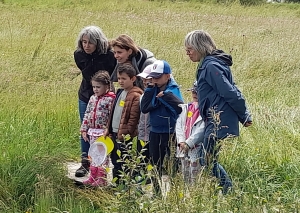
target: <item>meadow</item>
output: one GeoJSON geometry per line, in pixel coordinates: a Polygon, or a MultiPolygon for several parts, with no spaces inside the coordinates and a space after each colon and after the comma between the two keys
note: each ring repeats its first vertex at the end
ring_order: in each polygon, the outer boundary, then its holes
{"type": "Polygon", "coordinates": [[[0,5],[0,99],[0,212],[17,213],[70,212],[74,213],[103,212],[278,212],[300,212],[300,94],[299,90],[300,76],[300,39],[299,35],[300,23],[300,4],[263,4],[258,6],[246,7],[239,4],[213,1],[157,1],[135,0],[101,0],[97,1],[85,0],[1,0],[0,5]],[[151,50],[157,58],[167,60],[171,65],[176,81],[180,84],[186,100],[190,100],[189,93],[185,91],[193,82],[197,65],[188,60],[183,44],[184,37],[189,32],[196,29],[204,29],[212,35],[219,48],[232,55],[233,61],[232,71],[236,83],[245,96],[253,118],[253,127],[241,128],[241,137],[223,144],[220,160],[234,181],[234,191],[226,196],[215,193],[215,181],[205,175],[187,196],[183,192],[183,184],[178,180],[166,199],[138,197],[112,193],[108,190],[85,190],[76,188],[66,176],[65,161],[79,161],[79,120],[77,107],[78,101],[77,91],[81,80],[80,73],[74,62],[73,54],[78,33],[86,25],[96,25],[101,27],[108,38],[112,39],[123,33],[130,35],[141,47],[151,50]]]}

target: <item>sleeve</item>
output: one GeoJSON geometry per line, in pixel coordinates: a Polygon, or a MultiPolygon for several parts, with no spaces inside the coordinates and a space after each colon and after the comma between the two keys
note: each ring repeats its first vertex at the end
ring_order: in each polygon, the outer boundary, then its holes
{"type": "Polygon", "coordinates": [[[115,98],[110,98],[110,101],[108,103],[108,115],[107,124],[105,125],[108,125],[110,117],[111,117],[113,105],[115,100],[115,98]]]}
{"type": "Polygon", "coordinates": [[[212,63],[207,66],[207,72],[206,79],[208,84],[214,88],[217,93],[218,94],[222,97],[237,114],[239,118],[240,122],[244,123],[247,117],[251,119],[249,115],[249,113],[247,109],[245,99],[242,94],[239,90],[234,84],[230,83],[224,73],[226,68],[218,64],[212,63]]]}
{"type": "Polygon", "coordinates": [[[76,50],[74,53],[74,60],[78,68],[82,71],[84,68],[84,57],[82,57],[82,54],[78,51],[76,50]]]}
{"type": "Polygon", "coordinates": [[[181,113],[182,111],[182,107],[178,106],[181,104],[184,104],[183,101],[176,96],[171,92],[164,92],[164,95],[163,96],[159,98],[159,100],[163,100],[163,103],[167,103],[167,105],[166,106],[172,110],[176,110],[175,111],[177,115],[181,113]]]}
{"type": "Polygon", "coordinates": [[[201,117],[201,119],[194,128],[196,128],[196,130],[194,131],[192,131],[192,133],[188,139],[187,138],[186,142],[190,148],[192,148],[196,146],[198,144],[202,143],[204,139],[205,122],[204,122],[201,117]]]}
{"type": "Polygon", "coordinates": [[[87,132],[90,127],[89,124],[88,119],[90,112],[91,114],[92,104],[92,100],[93,102],[92,97],[93,97],[92,95],[88,103],[84,116],[83,120],[81,125],[80,132],[87,132]]]}
{"type": "MultiPolygon", "coordinates": [[[[186,141],[185,134],[185,125],[186,115],[186,111],[183,109],[176,122],[175,129],[176,134],[177,144],[181,142],[185,142],[186,141]]],[[[181,104],[182,108],[186,106],[182,105],[181,104]]]]}
{"type": "Polygon", "coordinates": [[[130,111],[130,114],[127,125],[126,125],[128,133],[130,134],[134,133],[137,127],[140,117],[140,99],[139,101],[140,97],[141,96],[137,96],[133,99],[130,111]]]}
{"type": "Polygon", "coordinates": [[[87,80],[88,81],[90,81],[91,75],[92,77],[95,73],[94,69],[92,68],[95,66],[93,60],[94,62],[94,60],[92,55],[85,54],[79,51],[75,51],[74,56],[75,61],[78,68],[81,70],[83,78],[87,80]]]}
{"type": "Polygon", "coordinates": [[[141,110],[143,113],[147,113],[151,111],[159,106],[158,98],[156,98],[157,91],[157,87],[147,87],[141,100],[141,110]]]}

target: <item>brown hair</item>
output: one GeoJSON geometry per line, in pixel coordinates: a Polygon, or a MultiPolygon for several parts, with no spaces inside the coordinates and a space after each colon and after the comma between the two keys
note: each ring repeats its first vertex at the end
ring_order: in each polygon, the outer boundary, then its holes
{"type": "Polygon", "coordinates": [[[129,63],[122,63],[124,64],[119,64],[119,66],[117,67],[117,71],[119,74],[126,73],[130,78],[134,78],[132,77],[136,76],[136,71],[133,66],[129,63]]]}
{"type": "Polygon", "coordinates": [[[111,41],[110,42],[111,46],[114,47],[116,46],[122,49],[124,49],[128,51],[130,49],[132,50],[132,54],[131,54],[129,59],[130,59],[135,56],[139,52],[139,48],[135,43],[131,37],[125,34],[121,34],[115,39],[111,41]]]}
{"type": "Polygon", "coordinates": [[[91,79],[91,81],[94,81],[100,83],[104,85],[110,85],[110,77],[108,72],[104,70],[100,70],[94,74],[91,79]]]}

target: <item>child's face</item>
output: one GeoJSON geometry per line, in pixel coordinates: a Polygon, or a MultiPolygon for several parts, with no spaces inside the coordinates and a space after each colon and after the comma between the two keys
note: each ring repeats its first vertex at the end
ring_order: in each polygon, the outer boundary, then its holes
{"type": "Polygon", "coordinates": [[[131,78],[125,73],[123,71],[120,75],[120,73],[117,73],[118,82],[121,88],[128,91],[129,90],[133,87],[134,82],[136,79],[136,77],[135,76],[131,78]]]}
{"type": "Polygon", "coordinates": [[[117,46],[114,46],[113,48],[114,52],[114,56],[119,63],[123,63],[127,62],[129,57],[132,53],[132,51],[130,48],[129,50],[123,49],[117,46]]]}
{"type": "Polygon", "coordinates": [[[94,94],[98,96],[98,97],[102,95],[103,95],[108,92],[109,88],[109,85],[105,85],[99,82],[93,81],[91,82],[92,84],[94,94]]]}
{"type": "Polygon", "coordinates": [[[192,96],[193,102],[198,102],[198,97],[196,92],[192,91],[192,96]]]}
{"type": "Polygon", "coordinates": [[[147,87],[149,83],[152,83],[152,78],[142,78],[143,84],[145,89],[147,87]]]}
{"type": "Polygon", "coordinates": [[[152,78],[152,83],[156,84],[158,87],[161,87],[167,84],[167,83],[170,78],[170,74],[164,74],[159,78],[152,78]]]}

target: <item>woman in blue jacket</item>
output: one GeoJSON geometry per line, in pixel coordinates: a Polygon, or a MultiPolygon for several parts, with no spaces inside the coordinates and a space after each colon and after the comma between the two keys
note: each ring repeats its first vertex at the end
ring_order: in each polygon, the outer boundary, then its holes
{"type": "Polygon", "coordinates": [[[232,182],[225,170],[217,161],[218,152],[220,148],[219,141],[230,137],[239,136],[239,121],[246,127],[250,126],[253,123],[251,117],[246,105],[245,98],[235,84],[232,75],[230,68],[232,64],[232,57],[221,50],[218,50],[212,38],[207,32],[200,30],[195,30],[186,35],[184,43],[187,55],[188,55],[191,61],[199,63],[197,69],[198,100],[199,102],[200,113],[205,122],[205,129],[203,146],[201,152],[200,165],[205,166],[213,162],[213,175],[217,177],[220,181],[220,185],[224,194],[232,187],[232,182]]]}

